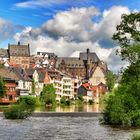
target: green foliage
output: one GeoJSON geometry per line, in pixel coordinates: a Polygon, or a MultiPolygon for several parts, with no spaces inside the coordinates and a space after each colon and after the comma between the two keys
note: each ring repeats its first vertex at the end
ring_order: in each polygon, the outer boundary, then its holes
{"type": "Polygon", "coordinates": [[[0,98],[2,98],[5,94],[6,90],[5,83],[1,77],[0,78],[0,98]]]}
{"type": "Polygon", "coordinates": [[[106,78],[106,84],[108,88],[109,92],[111,92],[113,88],[116,81],[116,78],[114,74],[110,71],[108,71],[105,78],[106,78]]]}
{"type": "Polygon", "coordinates": [[[20,97],[20,99],[18,101],[17,105],[13,105],[9,108],[4,110],[4,112],[5,118],[10,119],[24,119],[30,116],[34,110],[36,105],[36,98],[34,97],[26,96],[22,96],[24,97],[20,97]]]}
{"type": "Polygon", "coordinates": [[[106,101],[106,107],[103,113],[103,118],[105,123],[109,124],[127,126],[140,126],[140,75],[140,31],[138,31],[138,28],[140,20],[140,13],[133,13],[129,15],[124,15],[123,14],[121,23],[117,27],[117,31],[118,32],[113,35],[113,39],[118,41],[121,47],[120,56],[121,54],[122,59],[128,60],[129,63],[130,61],[130,66],[125,69],[122,75],[122,78],[119,84],[120,86],[116,89],[112,95],[110,95],[106,101]]]}
{"type": "Polygon", "coordinates": [[[56,96],[55,91],[56,91],[52,84],[47,84],[49,85],[45,85],[43,88],[43,91],[41,95],[41,102],[42,100],[45,104],[46,105],[51,105],[55,104],[56,98],[56,96]]]}
{"type": "Polygon", "coordinates": [[[139,29],[138,25],[139,27],[140,17],[140,13],[132,13],[128,15],[125,15],[127,14],[122,15],[122,20],[120,24],[116,28],[117,32],[113,35],[113,39],[118,41],[120,46],[121,46],[121,48],[120,55],[123,57],[121,58],[127,60],[132,63],[133,62],[135,62],[140,59],[140,46],[139,48],[140,40],[140,33],[139,29]]]}
{"type": "Polygon", "coordinates": [[[127,126],[140,126],[140,93],[140,73],[138,74],[137,72],[137,75],[134,71],[140,72],[140,66],[138,69],[138,64],[139,66],[140,62],[136,62],[136,63],[130,65],[124,72],[122,76],[122,81],[121,79],[120,86],[114,92],[114,93],[110,95],[106,101],[106,107],[103,114],[105,123],[109,124],[127,126]]]}
{"type": "Polygon", "coordinates": [[[27,106],[28,107],[35,107],[37,99],[36,101],[36,97],[30,96],[22,96],[20,97],[18,102],[21,104],[21,103],[27,106]]]}
{"type": "Polygon", "coordinates": [[[133,136],[132,134],[131,140],[140,140],[140,135],[138,134],[134,134],[133,136]]]}
{"type": "Polygon", "coordinates": [[[94,102],[93,100],[89,100],[88,102],[91,106],[94,102]]]}
{"type": "Polygon", "coordinates": [[[63,96],[60,101],[61,104],[66,104],[66,98],[63,96]]]}
{"type": "Polygon", "coordinates": [[[66,97],[62,97],[60,101],[61,105],[64,105],[68,106],[72,103],[71,102],[68,98],[67,100],[66,97]]]}
{"type": "Polygon", "coordinates": [[[34,95],[36,90],[35,89],[36,82],[35,84],[35,80],[36,79],[32,78],[32,92],[34,95]]]}
{"type": "Polygon", "coordinates": [[[78,95],[78,101],[79,99],[82,103],[84,100],[84,99],[82,95],[78,95]]]}

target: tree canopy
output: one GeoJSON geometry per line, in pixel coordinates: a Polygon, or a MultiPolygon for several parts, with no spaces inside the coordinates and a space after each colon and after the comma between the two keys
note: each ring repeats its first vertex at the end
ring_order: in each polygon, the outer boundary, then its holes
{"type": "Polygon", "coordinates": [[[124,59],[129,61],[130,65],[123,71],[121,80],[117,89],[115,89],[111,96],[110,95],[106,102],[106,107],[103,114],[105,123],[110,124],[116,125],[131,126],[140,126],[140,75],[140,13],[132,13],[129,15],[124,15],[123,14],[121,23],[117,27],[117,31],[118,32],[113,35],[113,39],[118,41],[121,48],[120,53],[121,57],[124,59]]]}
{"type": "Polygon", "coordinates": [[[0,97],[1,99],[4,95],[6,91],[5,87],[5,83],[1,77],[0,78],[0,97]]]}
{"type": "Polygon", "coordinates": [[[112,73],[114,72],[108,71],[106,75],[106,84],[108,88],[109,92],[110,91],[113,89],[116,79],[115,75],[112,73]]]}
{"type": "Polygon", "coordinates": [[[121,22],[116,28],[117,31],[114,34],[112,38],[115,40],[117,40],[121,48],[120,54],[122,58],[123,59],[128,60],[130,63],[135,62],[139,59],[140,59],[140,13],[132,13],[128,15],[124,14],[122,16],[122,20],[121,22]]]}
{"type": "Polygon", "coordinates": [[[56,95],[55,93],[56,91],[53,85],[51,84],[47,84],[49,85],[45,85],[43,88],[43,89],[41,97],[42,101],[46,103],[44,104],[54,104],[55,103],[56,95]]]}

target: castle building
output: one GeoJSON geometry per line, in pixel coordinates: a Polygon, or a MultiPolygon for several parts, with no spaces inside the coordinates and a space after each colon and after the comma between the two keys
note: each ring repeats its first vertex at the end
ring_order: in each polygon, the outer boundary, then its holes
{"type": "Polygon", "coordinates": [[[79,58],[69,57],[58,57],[56,63],[56,68],[65,73],[69,73],[71,75],[76,78],[76,77],[82,80],[86,80],[89,81],[95,85],[101,83],[99,82],[103,82],[105,85],[105,75],[108,70],[107,68],[107,64],[99,59],[96,53],[92,52],[91,53],[89,49],[87,49],[87,52],[81,52],[79,56],[79,58]]]}

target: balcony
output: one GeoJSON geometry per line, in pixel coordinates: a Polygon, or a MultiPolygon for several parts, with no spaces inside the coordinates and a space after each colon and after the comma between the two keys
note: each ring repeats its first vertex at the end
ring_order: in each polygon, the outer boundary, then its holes
{"type": "Polygon", "coordinates": [[[57,95],[62,95],[62,92],[56,92],[57,95]]]}
{"type": "Polygon", "coordinates": [[[54,83],[58,83],[63,84],[63,82],[58,80],[55,80],[54,83]]]}

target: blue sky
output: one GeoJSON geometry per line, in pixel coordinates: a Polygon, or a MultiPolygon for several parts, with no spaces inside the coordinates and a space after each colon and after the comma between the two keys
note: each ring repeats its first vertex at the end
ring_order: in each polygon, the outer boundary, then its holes
{"type": "Polygon", "coordinates": [[[115,56],[115,49],[119,47],[118,44],[111,39],[112,36],[115,31],[116,27],[121,21],[121,16],[123,13],[128,14],[135,11],[140,11],[140,0],[1,0],[0,9],[0,48],[6,48],[9,43],[17,43],[17,41],[21,41],[21,43],[26,44],[30,43],[31,47],[31,52],[36,54],[36,51],[53,51],[60,56],[78,56],[80,51],[85,51],[87,47],[92,51],[95,51],[99,57],[107,62],[112,70],[116,71],[115,69],[119,70],[122,65],[125,65],[118,56],[115,56]],[[114,65],[116,66],[114,69],[114,65]]]}
{"type": "Polygon", "coordinates": [[[47,20],[52,18],[54,14],[55,14],[59,11],[69,10],[70,8],[75,7],[87,7],[94,6],[98,8],[101,12],[115,5],[115,6],[119,5],[123,6],[127,6],[132,12],[135,9],[140,9],[140,1],[138,0],[41,0],[44,1],[45,1],[46,5],[41,5],[41,2],[40,3],[40,5],[34,5],[35,2],[33,1],[38,1],[40,0],[1,0],[0,9],[0,17],[10,21],[14,23],[15,24],[17,24],[25,26],[31,26],[36,27],[40,25],[47,20]],[[29,4],[25,6],[23,6],[21,5],[25,3],[29,4]]]}

